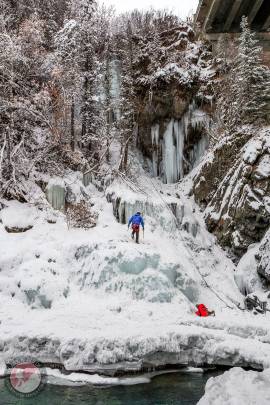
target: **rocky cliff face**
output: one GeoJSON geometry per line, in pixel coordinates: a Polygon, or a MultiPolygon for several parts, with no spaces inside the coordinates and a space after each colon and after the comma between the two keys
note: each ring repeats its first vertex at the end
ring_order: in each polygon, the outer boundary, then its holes
{"type": "Polygon", "coordinates": [[[166,50],[164,59],[159,63],[151,65],[147,52],[142,52],[142,56],[138,58],[136,67],[138,74],[137,85],[137,95],[138,127],[137,146],[152,163],[153,174],[162,178],[165,183],[175,183],[194,168],[208,147],[208,141],[206,133],[212,108],[211,82],[215,76],[215,71],[212,65],[211,53],[206,45],[196,40],[194,31],[188,25],[183,23],[180,27],[163,33],[160,37],[162,49],[166,50]]]}
{"type": "Polygon", "coordinates": [[[257,266],[257,270],[258,274],[268,283],[269,286],[270,280],[270,232],[268,231],[265,236],[261,243],[257,254],[256,255],[257,266]]]}
{"type": "Polygon", "coordinates": [[[237,256],[243,256],[250,244],[261,241],[270,224],[270,128],[260,130],[253,128],[245,128],[232,138],[223,140],[205,161],[194,180],[194,195],[196,200],[205,210],[205,218],[208,229],[216,235],[220,244],[225,247],[230,247],[237,256]]]}

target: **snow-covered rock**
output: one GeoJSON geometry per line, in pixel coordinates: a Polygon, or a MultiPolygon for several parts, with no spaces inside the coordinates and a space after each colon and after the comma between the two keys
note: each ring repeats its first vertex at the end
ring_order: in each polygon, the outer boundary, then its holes
{"type": "Polygon", "coordinates": [[[232,248],[237,255],[242,256],[251,244],[260,242],[270,225],[270,167],[270,132],[268,127],[259,130],[255,128],[247,127],[242,129],[232,137],[221,141],[202,165],[194,181],[194,194],[197,202],[206,207],[205,216],[208,229],[216,234],[221,245],[232,248]]]}
{"type": "Polygon", "coordinates": [[[206,385],[204,397],[198,402],[198,405],[268,405],[270,402],[270,369],[265,370],[264,372],[246,371],[240,368],[234,368],[217,377],[210,378],[206,385]]]}
{"type": "Polygon", "coordinates": [[[254,244],[256,245],[251,245],[245,255],[243,256],[238,264],[235,275],[235,279],[240,290],[242,294],[246,295],[252,293],[264,291],[263,290],[264,287],[262,281],[258,275],[258,260],[256,259],[257,253],[258,255],[259,244],[254,244]]]}
{"type": "Polygon", "coordinates": [[[16,233],[25,232],[33,227],[35,219],[38,216],[36,208],[30,206],[26,204],[21,204],[14,202],[2,210],[1,211],[1,219],[6,231],[10,233],[16,233]]]}
{"type": "Polygon", "coordinates": [[[270,271],[269,269],[270,251],[269,241],[270,237],[270,232],[268,231],[262,241],[257,244],[251,245],[246,254],[241,259],[236,269],[235,278],[237,284],[240,290],[244,295],[253,294],[257,296],[262,301],[267,302],[267,308],[270,309],[270,293],[269,289],[270,271]]]}

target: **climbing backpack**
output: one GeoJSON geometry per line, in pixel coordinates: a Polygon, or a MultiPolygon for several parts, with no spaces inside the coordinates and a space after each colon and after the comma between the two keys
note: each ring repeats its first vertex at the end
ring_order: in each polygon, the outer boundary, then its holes
{"type": "Polygon", "coordinates": [[[245,301],[245,308],[249,311],[254,311],[254,314],[259,314],[257,313],[264,314],[265,314],[267,310],[267,302],[265,301],[260,301],[258,297],[254,294],[250,294],[246,296],[245,301]]]}

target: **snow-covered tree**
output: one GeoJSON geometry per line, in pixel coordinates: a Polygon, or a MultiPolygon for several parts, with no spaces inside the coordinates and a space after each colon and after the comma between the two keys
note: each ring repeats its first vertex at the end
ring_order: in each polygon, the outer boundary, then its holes
{"type": "MultiPolygon", "coordinates": [[[[7,29],[9,20],[5,15],[1,15],[0,48],[0,161],[0,188],[2,194],[14,196],[20,199],[24,199],[24,180],[28,178],[34,167],[44,161],[44,157],[48,148],[48,140],[50,129],[49,115],[47,115],[48,95],[41,87],[37,77],[37,69],[41,66],[39,57],[42,50],[38,39],[36,39],[35,46],[31,47],[29,43],[32,39],[32,16],[25,22],[24,26],[17,34],[7,29]]],[[[42,38],[42,27],[39,23],[40,31],[35,30],[36,38],[42,38]]]]}
{"type": "Polygon", "coordinates": [[[78,141],[87,155],[87,150],[90,157],[97,154],[100,144],[99,130],[101,125],[100,108],[100,84],[102,80],[102,70],[103,54],[106,53],[107,33],[108,31],[106,17],[104,10],[98,9],[95,1],[89,0],[70,0],[68,18],[63,28],[57,33],[56,42],[57,51],[65,75],[69,81],[70,98],[72,99],[71,106],[74,102],[74,98],[80,105],[81,134],[78,141]]]}
{"type": "Polygon", "coordinates": [[[221,87],[220,96],[218,100],[218,107],[220,111],[220,115],[226,129],[230,132],[234,130],[237,126],[244,123],[255,123],[267,121],[269,114],[270,90],[270,76],[269,69],[262,65],[261,54],[262,56],[262,48],[258,46],[258,42],[255,37],[255,33],[251,32],[249,27],[247,18],[243,17],[241,24],[241,34],[238,42],[237,53],[230,71],[221,87]]]}

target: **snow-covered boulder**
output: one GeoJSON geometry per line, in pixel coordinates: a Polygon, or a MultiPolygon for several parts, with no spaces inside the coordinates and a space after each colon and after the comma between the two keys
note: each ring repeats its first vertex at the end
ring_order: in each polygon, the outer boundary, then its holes
{"type": "Polygon", "coordinates": [[[269,405],[270,401],[270,369],[268,369],[263,372],[245,371],[241,368],[236,367],[224,373],[223,375],[209,379],[206,385],[205,394],[202,399],[198,403],[198,405],[269,405]]]}
{"type": "Polygon", "coordinates": [[[235,275],[235,279],[238,286],[242,294],[245,295],[252,293],[262,292],[264,287],[261,279],[258,274],[258,260],[256,259],[258,252],[259,248],[259,244],[251,245],[246,253],[241,259],[236,269],[235,275]]]}
{"type": "Polygon", "coordinates": [[[31,207],[26,204],[20,204],[15,202],[9,206],[1,211],[1,219],[6,231],[10,233],[16,233],[25,232],[33,228],[35,219],[37,215],[36,209],[31,207]]]}
{"type": "Polygon", "coordinates": [[[251,245],[246,254],[241,259],[236,269],[235,276],[235,280],[242,294],[247,296],[250,294],[256,295],[260,300],[267,302],[267,308],[270,309],[270,293],[269,289],[270,273],[270,231],[268,231],[263,239],[261,243],[251,245]]]}

